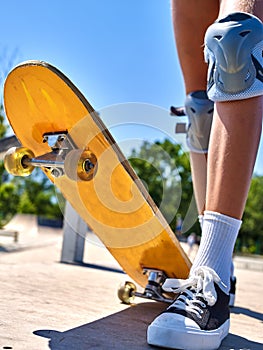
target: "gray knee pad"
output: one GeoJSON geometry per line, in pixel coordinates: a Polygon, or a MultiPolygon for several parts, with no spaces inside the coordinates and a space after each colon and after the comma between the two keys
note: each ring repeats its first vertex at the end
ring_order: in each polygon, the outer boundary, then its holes
{"type": "Polygon", "coordinates": [[[205,37],[205,60],[209,63],[207,92],[210,100],[217,101],[226,101],[244,99],[261,95],[263,94],[263,59],[262,55],[263,47],[263,23],[256,17],[246,13],[233,13],[225,18],[218,20],[208,28],[205,37]]]}
{"type": "Polygon", "coordinates": [[[213,102],[208,99],[206,91],[196,91],[187,95],[185,102],[185,112],[189,120],[189,124],[187,132],[187,143],[190,150],[197,153],[205,153],[208,151],[208,147],[211,128],[213,113],[214,106],[213,102]]]}

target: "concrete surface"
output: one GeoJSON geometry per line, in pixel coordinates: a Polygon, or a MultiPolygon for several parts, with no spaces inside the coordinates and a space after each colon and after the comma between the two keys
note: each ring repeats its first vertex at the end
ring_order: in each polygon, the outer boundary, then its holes
{"type": "MultiPolygon", "coordinates": [[[[164,304],[144,300],[137,298],[134,306],[125,306],[118,301],[117,294],[118,285],[128,278],[123,273],[119,272],[119,267],[111,256],[91,234],[87,238],[84,262],[88,262],[82,266],[59,263],[62,243],[62,231],[45,228],[40,228],[38,235],[35,239],[30,241],[24,237],[18,244],[14,244],[11,238],[0,238],[0,293],[1,297],[0,310],[0,349],[31,350],[51,350],[123,349],[135,350],[144,349],[154,349],[146,344],[146,333],[147,325],[165,308],[164,304]],[[110,269],[93,268],[92,264],[106,266],[110,269]]],[[[253,269],[254,264],[250,260],[250,266],[240,264],[251,269],[236,268],[236,275],[238,280],[236,306],[231,313],[231,329],[230,333],[221,346],[219,350],[263,350],[263,304],[261,298],[263,289],[262,280],[262,272],[257,269],[253,269]]],[[[261,264],[259,259],[256,264],[261,264]]]]}

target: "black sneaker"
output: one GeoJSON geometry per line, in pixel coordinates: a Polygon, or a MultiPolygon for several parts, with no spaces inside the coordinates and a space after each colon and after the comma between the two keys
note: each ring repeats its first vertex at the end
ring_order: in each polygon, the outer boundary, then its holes
{"type": "Polygon", "coordinates": [[[218,349],[222,341],[227,335],[229,331],[230,322],[229,318],[230,316],[228,304],[229,302],[229,296],[223,292],[219,286],[222,282],[218,276],[212,269],[205,267],[200,267],[185,281],[180,280],[168,279],[165,283],[163,287],[166,291],[180,293],[174,303],[164,312],[155,319],[148,328],[147,337],[148,344],[174,349],[195,350],[213,350],[218,349]]]}
{"type": "Polygon", "coordinates": [[[235,302],[236,286],[236,278],[235,276],[231,276],[230,281],[230,288],[229,297],[230,295],[229,305],[230,307],[234,307],[235,302]]]}

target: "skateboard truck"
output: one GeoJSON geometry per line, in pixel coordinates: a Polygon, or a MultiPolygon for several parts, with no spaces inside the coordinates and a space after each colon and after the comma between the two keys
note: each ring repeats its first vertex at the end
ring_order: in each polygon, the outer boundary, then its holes
{"type": "Polygon", "coordinates": [[[139,297],[167,303],[172,303],[174,299],[170,298],[165,293],[162,288],[162,286],[167,277],[164,272],[160,270],[144,268],[143,273],[148,276],[148,282],[143,292],[137,292],[137,288],[133,282],[126,281],[123,286],[122,284],[118,291],[118,296],[121,301],[126,304],[131,304],[135,297],[139,297]]]}
{"type": "Polygon", "coordinates": [[[65,132],[51,133],[45,133],[43,136],[43,143],[48,143],[48,144],[52,150],[66,150],[66,151],[77,148],[74,142],[66,130],[65,132]]]}
{"type": "Polygon", "coordinates": [[[49,170],[52,177],[57,178],[66,175],[71,179],[76,181],[81,180],[87,181],[92,179],[95,174],[97,159],[95,155],[88,149],[84,150],[77,149],[77,147],[68,133],[64,131],[63,132],[49,133],[45,133],[43,136],[42,142],[48,144],[51,150],[51,152],[35,157],[34,153],[29,148],[23,147],[16,148],[14,147],[8,150],[5,156],[4,162],[6,170],[11,174],[17,176],[27,176],[31,174],[35,167],[41,167],[49,170]]]}

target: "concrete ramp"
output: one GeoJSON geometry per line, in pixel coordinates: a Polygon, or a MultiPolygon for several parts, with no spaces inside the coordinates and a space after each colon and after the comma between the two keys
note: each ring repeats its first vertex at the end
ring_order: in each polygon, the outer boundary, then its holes
{"type": "Polygon", "coordinates": [[[37,236],[38,232],[38,228],[37,217],[36,215],[28,214],[16,214],[4,227],[4,228],[0,230],[0,235],[3,236],[12,236],[13,234],[15,242],[20,241],[24,241],[31,237],[31,239],[36,236],[37,236]]]}

